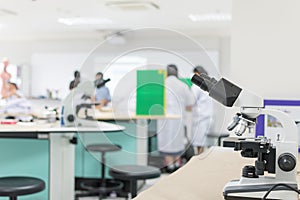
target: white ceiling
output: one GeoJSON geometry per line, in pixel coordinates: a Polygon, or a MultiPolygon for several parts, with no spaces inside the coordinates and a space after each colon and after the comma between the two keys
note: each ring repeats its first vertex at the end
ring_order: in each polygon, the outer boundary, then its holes
{"type": "Polygon", "coordinates": [[[155,27],[172,29],[195,36],[200,35],[228,35],[230,32],[230,22],[194,22],[189,19],[189,14],[203,14],[215,12],[227,13],[231,13],[232,0],[150,0],[154,3],[159,6],[159,9],[133,10],[122,10],[106,6],[107,3],[112,2],[112,0],[0,0],[0,23],[2,26],[0,29],[0,39],[19,39],[62,38],[95,37],[112,32],[128,29],[147,27],[155,27]],[[112,24],[92,25],[68,26],[57,22],[58,18],[68,18],[71,17],[103,18],[111,20],[112,24]]]}

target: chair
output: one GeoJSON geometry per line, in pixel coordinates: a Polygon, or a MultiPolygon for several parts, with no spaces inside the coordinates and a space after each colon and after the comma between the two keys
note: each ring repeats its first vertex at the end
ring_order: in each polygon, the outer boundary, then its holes
{"type": "Polygon", "coordinates": [[[0,178],[0,196],[4,196],[9,197],[10,200],[17,200],[18,195],[19,196],[37,193],[44,190],[45,188],[45,182],[42,180],[37,178],[29,177],[4,177],[0,178]]]}
{"type": "Polygon", "coordinates": [[[109,171],[109,175],[116,179],[117,180],[127,181],[128,184],[125,184],[125,188],[126,192],[131,193],[131,196],[134,197],[137,195],[137,180],[143,180],[155,178],[160,177],[161,173],[159,169],[159,168],[154,167],[150,166],[134,165],[120,165],[118,166],[113,166],[109,171]]]}
{"type": "Polygon", "coordinates": [[[109,152],[121,151],[121,146],[114,144],[92,144],[87,146],[87,151],[92,152],[99,152],[101,155],[101,180],[99,181],[82,181],[81,185],[81,189],[82,188],[88,191],[87,193],[83,194],[77,194],[76,197],[78,200],[78,197],[89,196],[93,196],[98,195],[100,200],[101,198],[107,194],[111,192],[116,192],[122,189],[123,187],[123,183],[119,181],[113,180],[109,180],[105,178],[105,171],[106,163],[105,154],[109,152]]]}

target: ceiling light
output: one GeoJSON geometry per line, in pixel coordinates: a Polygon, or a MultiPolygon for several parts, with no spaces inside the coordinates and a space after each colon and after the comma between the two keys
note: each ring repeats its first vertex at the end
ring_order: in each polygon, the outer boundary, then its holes
{"type": "Polygon", "coordinates": [[[120,32],[116,32],[116,33],[105,35],[104,38],[108,43],[115,45],[121,45],[126,43],[126,39],[124,35],[120,32]]]}
{"type": "Polygon", "coordinates": [[[153,10],[158,10],[159,8],[160,7],[156,4],[152,2],[146,1],[136,1],[131,0],[127,1],[111,1],[106,3],[105,5],[112,8],[116,8],[125,11],[136,11],[153,10]]]}
{"type": "Polygon", "coordinates": [[[191,14],[187,17],[191,18],[189,19],[195,22],[202,21],[231,21],[232,19],[231,15],[230,14],[220,13],[210,13],[206,14],[191,14]]]}
{"type": "Polygon", "coordinates": [[[106,18],[86,18],[76,17],[74,18],[59,18],[57,21],[60,23],[71,26],[74,25],[105,25],[114,23],[110,20],[106,18]]]}
{"type": "Polygon", "coordinates": [[[0,8],[0,16],[16,16],[19,14],[14,11],[6,9],[0,8]]]}

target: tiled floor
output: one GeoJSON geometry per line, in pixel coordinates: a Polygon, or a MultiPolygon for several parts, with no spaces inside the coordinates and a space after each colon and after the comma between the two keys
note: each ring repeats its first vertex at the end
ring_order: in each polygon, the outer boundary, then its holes
{"type": "MultiPolygon", "coordinates": [[[[169,174],[162,174],[160,178],[153,179],[150,179],[146,180],[146,182],[143,187],[138,191],[141,192],[147,189],[157,182],[159,179],[168,175],[169,174]]],[[[79,200],[97,200],[100,198],[94,197],[81,197],[83,198],[79,198],[79,200]]],[[[124,198],[120,198],[116,197],[117,198],[105,198],[105,200],[124,200],[124,198]]]]}

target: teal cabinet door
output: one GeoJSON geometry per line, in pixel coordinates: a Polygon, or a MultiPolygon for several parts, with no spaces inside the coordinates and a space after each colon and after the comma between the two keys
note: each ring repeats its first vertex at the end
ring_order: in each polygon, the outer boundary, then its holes
{"type": "MultiPolygon", "coordinates": [[[[9,176],[27,176],[39,178],[45,181],[46,185],[46,189],[42,192],[30,195],[22,196],[18,197],[19,200],[48,200],[49,176],[49,140],[25,139],[6,139],[0,138],[0,177],[9,176]]],[[[7,197],[0,197],[0,200],[7,200],[7,197]]]]}

